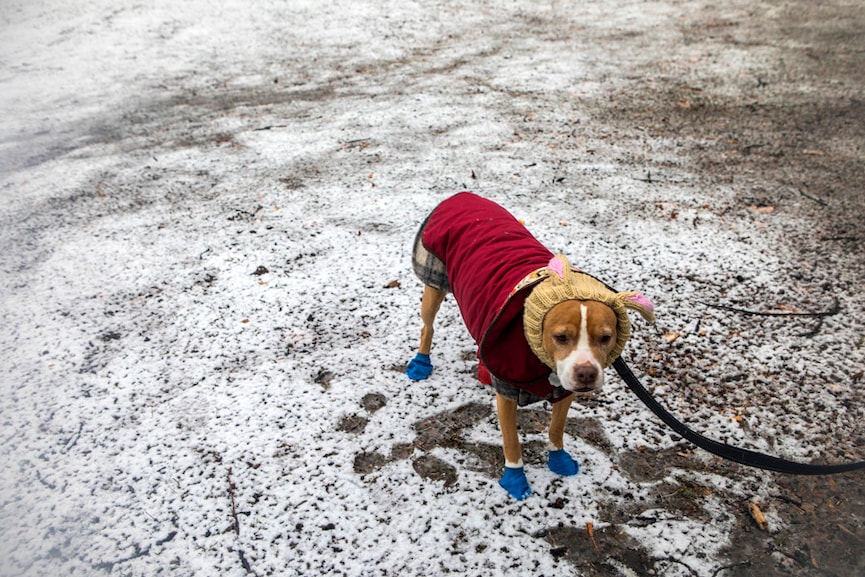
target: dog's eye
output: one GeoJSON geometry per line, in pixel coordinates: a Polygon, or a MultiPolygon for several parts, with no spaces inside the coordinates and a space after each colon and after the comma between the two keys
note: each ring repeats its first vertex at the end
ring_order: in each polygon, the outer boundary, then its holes
{"type": "Polygon", "coordinates": [[[555,341],[560,344],[564,344],[568,342],[568,337],[566,333],[558,333],[560,334],[555,334],[554,337],[555,341]]]}
{"type": "Polygon", "coordinates": [[[606,344],[610,343],[612,339],[612,335],[605,335],[601,336],[600,341],[602,344],[606,344]]]}

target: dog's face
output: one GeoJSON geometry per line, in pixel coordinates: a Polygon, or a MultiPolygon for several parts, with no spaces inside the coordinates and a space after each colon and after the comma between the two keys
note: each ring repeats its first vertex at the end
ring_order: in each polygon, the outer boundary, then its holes
{"type": "Polygon", "coordinates": [[[604,363],[615,345],[617,337],[617,318],[615,312],[607,305],[594,301],[579,301],[569,300],[557,304],[546,314],[543,324],[543,345],[548,354],[555,360],[557,377],[562,387],[579,394],[591,394],[600,391],[604,383],[604,363]]]}

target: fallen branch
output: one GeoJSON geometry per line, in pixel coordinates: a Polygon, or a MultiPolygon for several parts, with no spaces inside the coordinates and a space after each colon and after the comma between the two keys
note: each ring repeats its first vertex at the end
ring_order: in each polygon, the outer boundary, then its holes
{"type": "Polygon", "coordinates": [[[712,308],[720,309],[743,314],[758,316],[796,317],[826,317],[836,315],[840,310],[840,305],[839,300],[835,296],[833,306],[831,310],[819,312],[795,312],[779,311],[775,312],[771,311],[756,311],[720,304],[716,304],[700,301],[699,304],[712,308]]]}

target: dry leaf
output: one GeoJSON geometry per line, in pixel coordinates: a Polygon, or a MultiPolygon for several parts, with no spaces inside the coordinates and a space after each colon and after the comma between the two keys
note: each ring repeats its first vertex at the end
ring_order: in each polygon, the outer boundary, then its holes
{"type": "Polygon", "coordinates": [[[768,522],[759,507],[755,503],[751,502],[749,505],[749,510],[752,517],[757,524],[761,530],[768,530],[768,522]]]}
{"type": "Polygon", "coordinates": [[[774,212],[775,208],[774,206],[759,206],[753,205],[749,207],[752,211],[764,214],[768,214],[774,212]]]}
{"type": "Polygon", "coordinates": [[[393,280],[384,285],[384,288],[398,288],[402,285],[401,284],[398,280],[393,280]]]}
{"type": "Polygon", "coordinates": [[[592,522],[586,522],[586,526],[588,535],[596,552],[599,551],[599,548],[594,535],[593,524],[592,522]]]}
{"type": "Polygon", "coordinates": [[[663,338],[669,342],[670,343],[674,342],[676,340],[680,337],[680,333],[668,333],[663,335],[663,338]]]}

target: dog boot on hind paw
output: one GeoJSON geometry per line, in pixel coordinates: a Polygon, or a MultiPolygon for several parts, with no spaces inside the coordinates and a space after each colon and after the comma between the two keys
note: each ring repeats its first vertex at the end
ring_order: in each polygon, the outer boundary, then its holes
{"type": "Polygon", "coordinates": [[[406,369],[406,374],[412,381],[418,381],[427,379],[430,375],[433,368],[428,354],[417,353],[415,357],[411,360],[406,369]]]}
{"type": "Polygon", "coordinates": [[[499,483],[511,496],[517,500],[524,500],[531,494],[531,490],[524,472],[523,467],[505,467],[504,473],[499,483]]]}
{"type": "Polygon", "coordinates": [[[562,476],[575,476],[579,471],[579,463],[568,454],[563,448],[559,450],[553,450],[549,451],[548,462],[549,469],[555,473],[562,476]]]}

